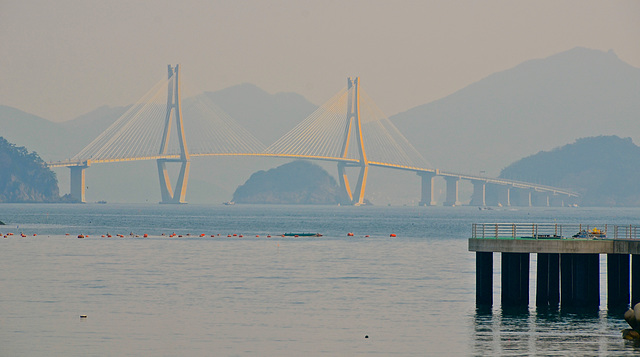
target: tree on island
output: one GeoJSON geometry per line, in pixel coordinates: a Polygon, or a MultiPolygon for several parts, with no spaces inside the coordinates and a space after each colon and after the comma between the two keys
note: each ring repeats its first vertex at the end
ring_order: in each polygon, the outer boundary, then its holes
{"type": "Polygon", "coordinates": [[[52,202],[71,201],[70,197],[66,196],[62,198],[59,195],[59,190],[57,180],[55,173],[46,167],[45,163],[36,152],[30,152],[24,147],[19,147],[0,136],[0,203],[17,202],[52,202]]]}
{"type": "Polygon", "coordinates": [[[294,161],[266,171],[259,171],[255,173],[242,185],[237,188],[233,196],[233,201],[237,203],[272,204],[337,204],[342,202],[339,187],[334,178],[318,165],[305,161],[294,161]]]}
{"type": "Polygon", "coordinates": [[[640,147],[634,144],[631,138],[621,138],[617,136],[598,136],[578,139],[573,143],[548,151],[542,151],[536,154],[517,161],[502,170],[499,177],[571,189],[581,194],[580,204],[584,206],[640,206],[640,167],[634,164],[640,161],[640,147]]]}

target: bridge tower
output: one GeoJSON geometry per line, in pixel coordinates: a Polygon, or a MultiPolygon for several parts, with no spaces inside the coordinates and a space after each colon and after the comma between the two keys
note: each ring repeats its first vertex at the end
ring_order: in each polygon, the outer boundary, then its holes
{"type": "Polygon", "coordinates": [[[342,149],[342,158],[347,158],[353,128],[355,131],[355,135],[356,143],[359,155],[359,163],[348,165],[360,167],[360,171],[354,192],[352,193],[349,183],[346,171],[347,163],[342,162],[338,164],[338,174],[341,188],[345,193],[352,204],[361,206],[364,202],[364,196],[369,166],[366,153],[364,146],[360,113],[360,77],[352,78],[348,78],[348,93],[347,118],[342,149]]]}
{"type": "Polygon", "coordinates": [[[166,204],[176,204],[185,203],[185,199],[190,167],[190,156],[188,150],[184,131],[181,104],[180,87],[179,64],[174,67],[168,64],[168,75],[170,80],[173,76],[173,81],[169,81],[168,88],[166,117],[159,155],[166,155],[170,137],[173,118],[175,121],[180,150],[180,159],[157,159],[157,163],[162,201],[159,203],[166,204]],[[176,184],[175,190],[172,189],[169,176],[166,165],[167,162],[181,162],[181,167],[176,184]]]}

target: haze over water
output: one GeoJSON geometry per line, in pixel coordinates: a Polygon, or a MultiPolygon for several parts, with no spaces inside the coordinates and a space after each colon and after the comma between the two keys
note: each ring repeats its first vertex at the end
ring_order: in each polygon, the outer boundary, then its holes
{"type": "Polygon", "coordinates": [[[138,355],[157,356],[202,356],[396,355],[407,356],[440,355],[632,355],[639,350],[621,338],[620,330],[626,327],[621,313],[606,310],[605,282],[606,265],[601,264],[601,309],[581,314],[564,311],[537,311],[535,307],[535,257],[532,253],[530,309],[503,311],[499,305],[499,254],[495,258],[494,307],[489,311],[475,310],[475,255],[466,250],[472,222],[633,223],[640,209],[518,208],[483,211],[468,207],[383,207],[136,205],[36,205],[0,204],[0,216],[6,224],[0,231],[27,234],[0,240],[0,355],[67,356],[138,355]],[[291,231],[322,232],[322,238],[265,237],[291,231]],[[100,238],[105,234],[124,234],[126,238],[100,238]],[[150,238],[130,238],[129,234],[150,234],[150,238]],[[91,236],[84,239],[75,238],[80,233],[91,236]],[[168,238],[173,232],[184,236],[168,238]],[[244,237],[226,237],[235,233],[244,237]]]}

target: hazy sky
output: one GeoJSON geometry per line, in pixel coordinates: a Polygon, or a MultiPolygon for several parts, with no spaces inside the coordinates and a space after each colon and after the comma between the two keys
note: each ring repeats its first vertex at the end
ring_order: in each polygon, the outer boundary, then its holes
{"type": "Polygon", "coordinates": [[[284,91],[300,93],[316,104],[321,104],[345,86],[347,76],[361,76],[362,87],[386,114],[391,115],[445,96],[492,73],[510,68],[528,59],[541,58],[579,46],[604,50],[613,49],[622,60],[640,68],[640,1],[302,1],[118,0],[100,1],[78,0],[0,0],[0,102],[54,121],[65,121],[103,105],[126,105],[136,101],[159,80],[166,77],[166,64],[181,63],[186,94],[217,90],[245,82],[253,83],[271,93],[284,91]]]}

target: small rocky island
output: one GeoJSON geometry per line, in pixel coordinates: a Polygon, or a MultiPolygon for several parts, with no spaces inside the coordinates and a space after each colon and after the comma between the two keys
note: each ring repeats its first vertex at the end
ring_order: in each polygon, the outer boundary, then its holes
{"type": "Polygon", "coordinates": [[[237,188],[233,196],[233,202],[238,203],[267,204],[319,204],[334,205],[341,202],[339,187],[335,179],[319,166],[307,161],[294,161],[266,171],[259,171],[255,173],[242,185],[237,188]]]}

